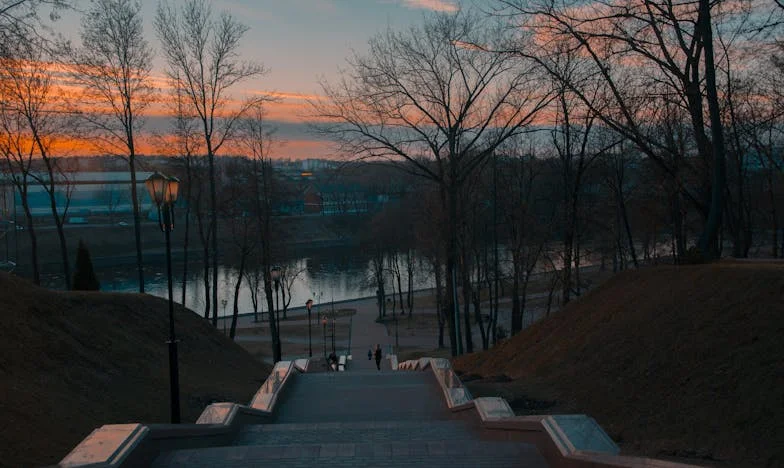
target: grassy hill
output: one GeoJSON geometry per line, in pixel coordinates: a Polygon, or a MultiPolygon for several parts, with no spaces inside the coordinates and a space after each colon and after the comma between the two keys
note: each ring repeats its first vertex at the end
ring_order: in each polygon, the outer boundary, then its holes
{"type": "Polygon", "coordinates": [[[727,466],[784,466],[784,267],[784,263],[724,262],[710,265],[659,267],[622,273],[547,320],[538,323],[490,351],[455,359],[455,369],[476,379],[468,384],[476,395],[499,394],[509,399],[518,414],[574,412],[591,414],[621,446],[624,453],[666,458],[671,457],[727,466]]]}
{"type": "MultiPolygon", "coordinates": [[[[57,292],[39,288],[15,276],[0,273],[0,418],[0,466],[38,466],[55,463],[96,427],[103,424],[133,422],[169,422],[168,319],[168,302],[148,295],[75,292],[57,292]]],[[[183,422],[194,422],[206,405],[216,401],[248,402],[269,373],[270,366],[255,360],[244,350],[216,331],[191,311],[178,307],[175,311],[175,324],[179,345],[181,408],[183,422]]]]}

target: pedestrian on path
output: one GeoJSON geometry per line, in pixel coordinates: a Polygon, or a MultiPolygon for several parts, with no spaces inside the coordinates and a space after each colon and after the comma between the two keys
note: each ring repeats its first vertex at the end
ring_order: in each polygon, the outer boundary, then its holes
{"type": "Polygon", "coordinates": [[[377,368],[380,372],[380,364],[382,357],[382,353],[381,349],[380,344],[377,344],[375,352],[375,360],[376,362],[377,368]]]}

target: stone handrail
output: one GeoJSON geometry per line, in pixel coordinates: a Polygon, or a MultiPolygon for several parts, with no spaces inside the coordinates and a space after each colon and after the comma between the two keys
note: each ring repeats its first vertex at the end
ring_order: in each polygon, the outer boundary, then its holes
{"type": "Polygon", "coordinates": [[[483,429],[489,431],[502,438],[534,444],[551,466],[574,468],[607,468],[616,467],[639,468],[681,468],[695,466],[641,457],[622,456],[618,447],[594,419],[586,415],[562,415],[516,416],[507,401],[503,398],[491,397],[473,398],[454,372],[448,359],[438,358],[422,358],[401,362],[393,370],[431,370],[443,392],[447,405],[451,411],[461,411],[474,408],[483,429]]]}
{"type": "Polygon", "coordinates": [[[227,402],[210,404],[202,413],[195,424],[127,424],[105,425],[96,429],[63,458],[57,466],[64,467],[113,467],[149,465],[162,451],[194,447],[217,446],[230,442],[243,425],[267,422],[273,415],[280,396],[295,373],[306,372],[309,365],[309,359],[299,359],[295,361],[281,361],[276,364],[268,377],[248,405],[227,402]]]}

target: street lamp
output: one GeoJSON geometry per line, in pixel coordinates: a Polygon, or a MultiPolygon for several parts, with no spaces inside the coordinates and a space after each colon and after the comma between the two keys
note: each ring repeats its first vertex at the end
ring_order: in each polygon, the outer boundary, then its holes
{"type": "Polygon", "coordinates": [[[173,228],[173,206],[177,199],[179,184],[179,180],[174,177],[169,177],[156,172],[146,179],[145,184],[158,209],[158,219],[161,230],[165,233],[169,303],[169,335],[168,346],[169,354],[171,413],[171,422],[175,424],[180,423],[180,417],[177,342],[174,325],[172,273],[171,262],[171,248],[170,233],[173,228]]]}
{"type": "Polygon", "coordinates": [[[313,303],[313,299],[309,299],[306,303],[306,305],[308,316],[308,324],[309,352],[309,357],[312,358],[312,343],[311,320],[311,311],[313,303]]]}
{"type": "MultiPolygon", "coordinates": [[[[276,266],[273,266],[270,271],[271,278],[274,282],[275,288],[275,317],[276,323],[277,345],[281,349],[280,334],[280,326],[279,319],[280,321],[279,301],[278,296],[281,271],[280,267],[276,266]]],[[[282,360],[282,354],[281,357],[282,360]]]]}
{"type": "Polygon", "coordinates": [[[326,334],[327,318],[325,314],[323,317],[322,315],[323,336],[323,343],[324,357],[326,361],[327,356],[326,349],[327,351],[326,342],[326,334]]]}
{"type": "Polygon", "coordinates": [[[398,322],[398,317],[396,316],[394,317],[395,325],[395,354],[399,354],[399,343],[398,322]]]}
{"type": "Polygon", "coordinates": [[[335,345],[335,332],[336,322],[336,318],[333,314],[332,321],[332,353],[335,353],[336,350],[335,345]]]}

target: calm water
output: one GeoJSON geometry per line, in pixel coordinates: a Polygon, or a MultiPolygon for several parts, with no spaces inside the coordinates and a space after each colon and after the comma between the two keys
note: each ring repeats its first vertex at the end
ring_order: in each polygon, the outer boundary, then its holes
{"type": "MultiPolygon", "coordinates": [[[[314,299],[315,307],[335,301],[339,301],[376,296],[370,254],[358,248],[341,247],[324,249],[292,258],[282,263],[289,272],[300,272],[292,286],[290,308],[302,307],[309,298],[314,299]]],[[[135,266],[127,264],[117,266],[96,266],[96,272],[103,291],[138,292],[135,266]]],[[[233,265],[220,265],[218,275],[218,301],[219,315],[231,315],[233,310],[234,290],[238,275],[238,267],[233,265]]],[[[204,312],[205,300],[202,264],[201,259],[190,262],[186,290],[186,306],[200,314],[204,312]]],[[[145,265],[146,293],[168,299],[165,264],[161,262],[145,265]]],[[[421,258],[415,257],[414,289],[430,288],[435,285],[428,266],[421,258]]],[[[239,310],[240,314],[253,312],[250,289],[247,278],[243,278],[239,298],[239,310]]],[[[174,299],[178,304],[181,300],[183,264],[175,263],[173,267],[174,283],[174,299]]],[[[43,274],[42,280],[46,287],[62,288],[62,278],[55,273],[43,274]]],[[[501,267],[502,271],[508,270],[509,254],[502,251],[501,267]]],[[[598,263],[599,259],[590,254],[583,262],[583,266],[598,263]]],[[[386,294],[392,294],[391,275],[386,274],[386,294]]],[[[401,269],[403,290],[407,290],[407,274],[401,269]]],[[[259,312],[266,310],[266,301],[261,300],[259,312]]],[[[556,260],[554,267],[560,268],[560,263],[556,260]]],[[[263,295],[263,286],[259,286],[263,295]]]]}
{"type": "MultiPolygon", "coordinates": [[[[290,308],[302,307],[309,298],[313,299],[316,305],[345,300],[374,296],[376,288],[372,284],[372,273],[370,256],[359,249],[349,248],[331,248],[311,254],[298,256],[282,263],[289,272],[301,272],[292,286],[290,308]]],[[[96,273],[100,282],[102,291],[137,292],[136,270],[133,265],[124,265],[117,267],[96,267],[96,273]]],[[[234,290],[238,275],[238,266],[220,265],[218,272],[218,301],[219,315],[231,315],[233,310],[234,290]]],[[[203,315],[205,301],[202,262],[198,260],[190,263],[186,289],[186,306],[203,315]]],[[[145,284],[147,293],[164,298],[168,298],[165,264],[145,264],[145,284]]],[[[433,283],[425,265],[417,258],[413,284],[415,289],[432,287],[433,283]]],[[[253,313],[253,308],[247,276],[242,282],[238,303],[240,313],[253,313]]],[[[175,301],[180,303],[182,295],[182,281],[183,265],[175,263],[173,267],[174,283],[173,288],[175,301]]],[[[46,275],[46,283],[55,286],[61,280],[55,275],[46,275]]],[[[387,275],[386,292],[391,293],[391,276],[387,275]]],[[[407,289],[407,274],[402,270],[403,289],[407,289]]],[[[266,309],[266,301],[261,301],[259,312],[266,309]]],[[[263,295],[263,285],[259,286],[263,295]]]]}

